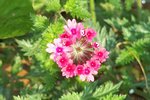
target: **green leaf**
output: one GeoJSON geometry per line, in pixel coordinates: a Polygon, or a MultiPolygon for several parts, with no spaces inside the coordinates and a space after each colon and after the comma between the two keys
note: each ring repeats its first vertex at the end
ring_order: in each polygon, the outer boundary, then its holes
{"type": "Polygon", "coordinates": [[[150,38],[146,37],[146,38],[139,39],[132,44],[132,46],[137,52],[138,50],[140,54],[140,51],[147,51],[145,49],[148,47],[150,47],[150,38]]]}
{"type": "Polygon", "coordinates": [[[0,24],[0,39],[13,38],[11,37],[19,36],[23,35],[29,32],[32,25],[32,21],[30,21],[30,14],[34,12],[33,11],[31,3],[29,0],[0,0],[0,21],[1,19],[0,24]]]}
{"type": "Polygon", "coordinates": [[[133,54],[136,55],[137,55],[137,52],[132,48],[128,48],[130,49],[126,49],[122,50],[118,57],[117,56],[116,63],[119,64],[124,65],[129,63],[134,60],[134,58],[133,54]]]}
{"type": "Polygon", "coordinates": [[[125,0],[125,6],[127,11],[131,10],[132,6],[135,2],[134,0],[125,0]]]}
{"type": "Polygon", "coordinates": [[[114,95],[110,94],[105,97],[101,99],[98,100],[125,100],[126,96],[124,95],[114,95]]]}
{"type": "Polygon", "coordinates": [[[87,9],[87,1],[85,0],[68,0],[65,5],[65,7],[64,7],[67,12],[70,12],[73,17],[82,18],[80,19],[87,18],[88,18],[90,14],[89,13],[87,9]]]}
{"type": "Polygon", "coordinates": [[[102,27],[102,28],[99,34],[98,39],[101,44],[101,45],[105,47],[106,43],[107,36],[107,32],[106,27],[102,27]]]}
{"type": "Polygon", "coordinates": [[[126,49],[122,50],[118,57],[117,56],[116,63],[119,64],[123,65],[128,64],[134,60],[136,58],[134,57],[139,57],[146,52],[148,52],[150,51],[146,49],[149,47],[150,47],[150,38],[144,38],[140,39],[136,40],[138,41],[133,42],[131,46],[130,47],[126,47],[126,49]]]}
{"type": "Polygon", "coordinates": [[[47,18],[47,17],[39,15],[35,15],[37,16],[33,15],[32,17],[33,23],[33,28],[34,26],[33,30],[37,31],[35,32],[40,32],[45,30],[49,24],[49,22],[47,18]]]}
{"type": "Polygon", "coordinates": [[[112,82],[108,82],[106,83],[98,88],[97,88],[93,94],[93,97],[98,98],[103,97],[111,93],[114,94],[112,93],[118,92],[119,89],[122,83],[123,82],[119,82],[119,83],[115,85],[114,86],[112,82]]]}
{"type": "Polygon", "coordinates": [[[60,2],[60,0],[48,0],[46,4],[46,11],[50,12],[51,11],[59,11],[61,7],[60,2]]]}
{"type": "Polygon", "coordinates": [[[81,99],[81,95],[77,93],[73,92],[74,93],[67,93],[67,94],[62,96],[59,100],[81,100],[80,97],[81,99]]]}
{"type": "Polygon", "coordinates": [[[22,52],[24,52],[25,57],[26,56],[30,56],[34,55],[37,51],[39,49],[37,49],[40,42],[40,40],[38,41],[35,42],[37,43],[32,44],[31,41],[27,40],[16,40],[17,44],[18,42],[18,47],[20,47],[22,52]]]}
{"type": "Polygon", "coordinates": [[[23,96],[18,96],[20,95],[16,96],[13,96],[14,100],[42,100],[43,95],[41,94],[37,94],[39,93],[36,94],[23,96]]]}

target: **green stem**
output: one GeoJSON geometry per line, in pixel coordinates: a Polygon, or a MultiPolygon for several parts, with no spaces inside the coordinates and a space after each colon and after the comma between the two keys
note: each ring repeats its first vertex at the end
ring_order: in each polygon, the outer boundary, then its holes
{"type": "Polygon", "coordinates": [[[92,16],[92,20],[95,25],[96,23],[96,19],[95,8],[95,4],[94,0],[90,0],[90,11],[92,16]]]}
{"type": "Polygon", "coordinates": [[[147,89],[149,90],[148,82],[146,74],[143,66],[141,62],[138,57],[134,55],[134,56],[138,63],[143,73],[145,80],[145,84],[147,89]]]}

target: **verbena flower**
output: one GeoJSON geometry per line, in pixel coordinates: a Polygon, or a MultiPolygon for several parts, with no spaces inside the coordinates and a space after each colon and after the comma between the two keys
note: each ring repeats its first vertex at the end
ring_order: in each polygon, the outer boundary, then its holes
{"type": "Polygon", "coordinates": [[[97,34],[93,29],[89,28],[84,28],[82,24],[83,23],[77,23],[75,19],[71,20],[68,20],[67,25],[64,26],[64,32],[61,34],[60,34],[59,38],[56,39],[55,38],[53,43],[48,43],[48,47],[46,50],[49,54],[50,52],[50,58],[55,61],[58,65],[62,72],[62,76],[66,76],[64,77],[69,78],[76,76],[79,76],[82,81],[94,81],[94,75],[98,74],[98,70],[100,69],[101,64],[105,62],[108,57],[109,53],[106,49],[96,42],[92,42],[93,38],[96,37],[96,33],[97,34]]]}

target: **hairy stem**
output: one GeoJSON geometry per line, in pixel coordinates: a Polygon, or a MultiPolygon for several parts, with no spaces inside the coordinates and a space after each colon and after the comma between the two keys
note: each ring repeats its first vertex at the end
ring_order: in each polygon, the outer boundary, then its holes
{"type": "Polygon", "coordinates": [[[96,19],[95,8],[95,4],[94,0],[90,0],[90,9],[92,17],[92,20],[95,25],[96,23],[96,19]]]}

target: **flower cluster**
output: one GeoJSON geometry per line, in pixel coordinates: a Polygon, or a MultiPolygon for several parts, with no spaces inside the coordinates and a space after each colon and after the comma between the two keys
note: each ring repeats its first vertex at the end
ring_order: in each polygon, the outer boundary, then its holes
{"type": "Polygon", "coordinates": [[[83,23],[77,23],[75,19],[71,20],[73,21],[69,20],[67,21],[67,25],[64,26],[64,32],[59,36],[60,37],[56,39],[55,38],[53,43],[48,43],[48,47],[46,50],[49,54],[50,52],[50,58],[55,61],[58,65],[62,72],[62,76],[64,76],[67,78],[73,77],[75,76],[79,76],[82,81],[94,81],[94,75],[96,75],[102,63],[105,62],[108,57],[109,52],[104,48],[96,42],[92,42],[92,39],[97,36],[95,35],[97,34],[93,29],[89,28],[83,28],[85,27],[81,24],[83,23]]]}

